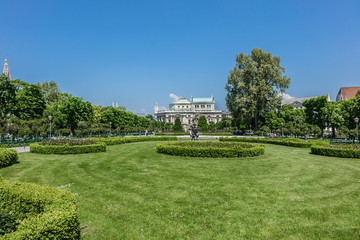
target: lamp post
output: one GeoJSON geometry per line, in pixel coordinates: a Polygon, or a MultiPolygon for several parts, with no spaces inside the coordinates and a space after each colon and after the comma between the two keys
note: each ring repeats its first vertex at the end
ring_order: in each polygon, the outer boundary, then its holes
{"type": "Polygon", "coordinates": [[[356,123],[357,139],[357,145],[358,143],[358,128],[359,118],[357,117],[354,119],[356,123]]]}
{"type": "Polygon", "coordinates": [[[110,137],[111,135],[111,126],[112,122],[110,120],[110,137]]]}
{"type": "Polygon", "coordinates": [[[51,122],[53,117],[51,116],[53,115],[49,115],[48,118],[50,122],[50,139],[52,134],[51,133],[51,122]]]}
{"type": "Polygon", "coordinates": [[[282,137],[284,137],[283,134],[283,122],[281,122],[281,125],[282,137]]]}

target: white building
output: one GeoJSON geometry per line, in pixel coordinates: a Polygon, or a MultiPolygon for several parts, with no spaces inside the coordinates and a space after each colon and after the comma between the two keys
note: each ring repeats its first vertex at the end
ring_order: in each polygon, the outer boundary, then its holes
{"type": "Polygon", "coordinates": [[[155,120],[164,122],[168,122],[175,123],[176,118],[179,118],[185,131],[187,131],[193,123],[193,118],[201,116],[205,116],[208,123],[212,122],[216,123],[220,121],[224,117],[229,115],[229,113],[224,111],[215,109],[215,101],[213,95],[209,98],[195,98],[191,97],[190,101],[183,97],[169,105],[169,109],[163,110],[159,110],[159,106],[154,106],[155,120]]]}

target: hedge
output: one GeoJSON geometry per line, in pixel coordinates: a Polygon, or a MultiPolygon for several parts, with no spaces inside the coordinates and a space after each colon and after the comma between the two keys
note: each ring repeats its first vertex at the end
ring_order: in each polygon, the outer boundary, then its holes
{"type": "Polygon", "coordinates": [[[47,154],[74,154],[91,153],[102,152],[106,152],[106,145],[103,143],[99,142],[89,145],[75,145],[71,146],[67,144],[61,145],[41,145],[37,143],[30,144],[30,152],[34,153],[47,154]]]}
{"type": "Polygon", "coordinates": [[[258,156],[264,154],[265,148],[263,145],[256,145],[240,143],[232,143],[210,142],[169,142],[167,143],[162,143],[157,145],[157,152],[164,154],[181,156],[200,157],[209,157],[213,158],[230,157],[249,157],[258,156]]]}
{"type": "Polygon", "coordinates": [[[176,137],[109,137],[107,138],[102,138],[96,139],[96,141],[105,143],[107,145],[115,145],[120,144],[137,142],[154,141],[174,141],[179,139],[176,137]]]}
{"type": "Polygon", "coordinates": [[[0,168],[6,167],[18,162],[18,155],[16,150],[12,149],[10,149],[0,148],[0,168]]]}
{"type": "Polygon", "coordinates": [[[222,137],[218,140],[222,141],[233,142],[244,142],[263,143],[272,144],[283,145],[287,146],[305,148],[309,148],[313,145],[327,145],[330,143],[326,140],[305,140],[293,138],[287,138],[283,139],[277,138],[235,138],[237,137],[231,138],[226,138],[222,137]]]}
{"type": "Polygon", "coordinates": [[[341,148],[334,146],[312,146],[311,149],[311,153],[313,154],[320,155],[337,157],[346,158],[360,158],[360,149],[342,148],[341,148]]]}
{"type": "Polygon", "coordinates": [[[36,184],[13,182],[0,178],[0,208],[14,215],[19,223],[16,230],[10,233],[0,236],[0,239],[10,240],[49,239],[80,239],[80,227],[77,212],[76,200],[73,194],[67,191],[61,190],[46,186],[41,186],[36,184]]]}

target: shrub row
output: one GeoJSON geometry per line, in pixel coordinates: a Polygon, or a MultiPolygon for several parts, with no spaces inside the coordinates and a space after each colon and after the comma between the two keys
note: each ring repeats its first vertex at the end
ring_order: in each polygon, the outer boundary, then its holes
{"type": "Polygon", "coordinates": [[[107,145],[115,145],[120,144],[137,142],[152,141],[174,141],[179,139],[176,137],[109,137],[107,138],[100,138],[95,141],[97,141],[105,143],[107,145]]]}
{"type": "Polygon", "coordinates": [[[337,157],[348,158],[360,158],[360,149],[350,148],[342,148],[340,145],[339,147],[335,146],[317,146],[315,145],[311,147],[311,153],[313,154],[320,155],[337,157]]]}
{"type": "Polygon", "coordinates": [[[239,143],[225,143],[203,142],[177,142],[173,143],[167,142],[169,143],[162,143],[157,145],[157,152],[164,154],[181,156],[200,157],[209,157],[213,158],[230,157],[249,157],[258,156],[264,154],[265,148],[263,145],[255,145],[239,143]]]}
{"type": "Polygon", "coordinates": [[[223,141],[238,142],[242,142],[264,143],[282,145],[294,147],[306,148],[310,148],[313,145],[327,145],[330,143],[326,140],[305,140],[293,138],[287,138],[283,139],[275,138],[224,138],[222,137],[218,140],[223,141]]]}
{"type": "Polygon", "coordinates": [[[56,140],[44,140],[39,143],[41,145],[63,145],[68,144],[69,146],[80,145],[90,145],[95,143],[95,141],[90,139],[60,139],[56,140]]]}
{"type": "Polygon", "coordinates": [[[1,168],[12,165],[18,161],[18,155],[16,150],[12,149],[10,149],[0,148],[0,168],[1,168]]]}
{"type": "Polygon", "coordinates": [[[47,154],[74,154],[91,153],[102,152],[106,152],[106,145],[103,143],[99,142],[94,144],[88,145],[73,145],[71,146],[67,144],[63,145],[41,145],[37,143],[30,144],[30,152],[34,153],[47,154]]]}
{"type": "Polygon", "coordinates": [[[35,185],[37,184],[13,182],[0,178],[0,208],[7,212],[11,212],[15,217],[18,224],[15,231],[2,235],[1,239],[9,240],[14,239],[20,240],[21,239],[80,239],[80,229],[75,198],[73,194],[64,190],[60,190],[45,186],[35,185]]]}

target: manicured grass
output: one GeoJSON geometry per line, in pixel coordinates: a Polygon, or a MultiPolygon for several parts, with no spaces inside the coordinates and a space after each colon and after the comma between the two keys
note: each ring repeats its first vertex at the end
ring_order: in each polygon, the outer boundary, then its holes
{"type": "Polygon", "coordinates": [[[19,154],[19,163],[0,170],[0,175],[8,179],[49,185],[66,189],[78,194],[79,215],[82,226],[83,239],[360,239],[360,160],[312,155],[305,149],[273,145],[266,145],[265,155],[248,158],[229,158],[223,159],[182,157],[157,154],[155,148],[157,141],[109,146],[106,153],[99,153],[61,156],[57,155],[44,155],[29,153],[19,154]]]}

